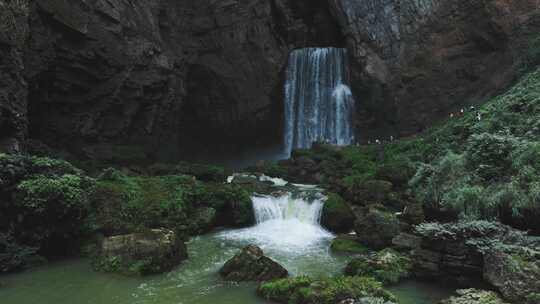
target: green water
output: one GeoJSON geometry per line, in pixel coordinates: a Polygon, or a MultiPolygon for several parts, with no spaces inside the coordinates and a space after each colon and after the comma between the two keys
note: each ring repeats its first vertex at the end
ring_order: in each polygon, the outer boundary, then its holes
{"type": "MultiPolygon", "coordinates": [[[[246,241],[230,240],[230,233],[237,234],[239,230],[196,237],[188,245],[190,258],[175,270],[167,274],[142,278],[128,278],[116,275],[97,273],[90,268],[88,259],[81,259],[55,263],[18,274],[0,277],[2,284],[0,288],[0,303],[7,304],[146,304],[154,303],[159,304],[254,304],[267,302],[257,298],[254,292],[256,285],[251,283],[234,284],[221,281],[217,273],[221,265],[244,245],[246,241]]],[[[283,264],[293,275],[306,274],[316,276],[338,274],[346,262],[346,257],[332,256],[328,251],[329,240],[325,240],[308,251],[295,253],[277,248],[265,248],[266,254],[283,264]]],[[[407,282],[392,289],[404,304],[431,304],[449,295],[449,290],[415,282],[407,282]]]]}

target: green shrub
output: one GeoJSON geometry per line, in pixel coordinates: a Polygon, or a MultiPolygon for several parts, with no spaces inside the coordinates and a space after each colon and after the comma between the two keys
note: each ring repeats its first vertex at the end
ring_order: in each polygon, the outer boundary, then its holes
{"type": "Polygon", "coordinates": [[[515,137],[495,135],[487,133],[477,134],[473,135],[468,142],[465,156],[467,169],[474,171],[481,177],[488,181],[496,180],[509,174],[511,169],[512,164],[510,156],[515,147],[517,146],[518,142],[515,137]]]}
{"type": "Polygon", "coordinates": [[[197,164],[193,163],[181,162],[175,168],[175,174],[179,174],[195,176],[198,180],[209,182],[224,182],[228,176],[229,172],[223,167],[213,165],[197,164]]]}
{"type": "Polygon", "coordinates": [[[94,208],[99,224],[106,234],[115,234],[129,232],[146,228],[153,228],[166,227],[178,230],[187,223],[188,214],[193,208],[190,199],[193,190],[198,184],[190,178],[185,176],[134,177],[130,177],[114,170],[108,170],[98,181],[94,204],[94,208]]]}
{"type": "Polygon", "coordinates": [[[144,229],[165,227],[174,230],[183,235],[203,231],[208,231],[215,224],[221,224],[233,226],[240,226],[251,225],[254,221],[254,217],[250,195],[239,186],[226,184],[202,183],[188,176],[176,175],[146,177],[140,176],[130,177],[111,169],[99,179],[94,202],[98,224],[106,235],[130,232],[144,229]],[[212,218],[222,219],[222,222],[215,222],[212,218]],[[211,216],[210,212],[218,213],[211,216]]]}
{"type": "Polygon", "coordinates": [[[75,175],[65,175],[57,177],[50,177],[39,175],[23,181],[17,187],[13,206],[18,214],[18,223],[15,232],[18,239],[23,240],[23,243],[40,248],[40,250],[48,252],[57,250],[55,246],[62,242],[76,239],[89,230],[86,221],[90,206],[90,198],[94,190],[95,183],[92,179],[75,175]]]}
{"type": "Polygon", "coordinates": [[[0,274],[3,273],[15,271],[20,270],[26,266],[28,260],[37,252],[37,248],[30,247],[23,245],[18,244],[12,236],[4,233],[0,233],[0,274]]]}

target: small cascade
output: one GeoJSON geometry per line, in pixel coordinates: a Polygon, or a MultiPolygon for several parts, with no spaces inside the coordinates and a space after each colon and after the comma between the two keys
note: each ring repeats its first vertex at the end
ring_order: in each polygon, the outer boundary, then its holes
{"type": "Polygon", "coordinates": [[[349,86],[348,72],[347,53],[345,49],[335,48],[306,48],[295,50],[290,54],[285,85],[285,114],[284,141],[285,151],[289,156],[292,149],[303,148],[309,148],[315,142],[326,142],[336,145],[348,145],[352,143],[354,134],[352,122],[355,102],[349,86]]]}
{"type": "Polygon", "coordinates": [[[323,228],[320,223],[323,206],[323,197],[315,198],[310,200],[295,196],[289,193],[278,196],[256,196],[252,197],[253,207],[257,224],[253,227],[224,232],[220,235],[222,238],[245,244],[248,243],[256,244],[262,248],[276,252],[285,253],[292,256],[300,256],[308,252],[315,252],[327,250],[328,242],[335,236],[323,228]]]}
{"type": "Polygon", "coordinates": [[[260,197],[253,197],[252,199],[256,220],[258,224],[273,220],[281,221],[292,220],[294,219],[306,224],[319,225],[322,211],[323,203],[319,200],[310,203],[303,199],[293,199],[290,194],[279,197],[268,196],[260,197]]]}

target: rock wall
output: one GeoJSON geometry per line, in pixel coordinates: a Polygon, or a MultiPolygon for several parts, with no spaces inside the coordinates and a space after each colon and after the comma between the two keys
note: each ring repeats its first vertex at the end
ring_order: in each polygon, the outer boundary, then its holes
{"type": "Polygon", "coordinates": [[[27,130],[26,123],[27,101],[27,83],[24,77],[24,68],[23,55],[25,42],[28,36],[28,13],[29,7],[26,1],[12,2],[0,1],[0,151],[15,152],[21,151],[22,147],[22,142],[26,135],[27,130]]]}
{"type": "Polygon", "coordinates": [[[30,37],[26,43],[25,69],[29,88],[29,138],[43,144],[66,151],[80,157],[112,162],[133,161],[174,160],[206,149],[215,153],[223,148],[261,140],[265,143],[279,142],[281,134],[281,76],[290,50],[297,47],[343,43],[337,23],[333,22],[325,2],[277,0],[179,1],[166,0],[152,1],[105,0],[83,1],[38,0],[30,6],[30,37]]]}
{"type": "Polygon", "coordinates": [[[456,112],[465,105],[479,103],[508,86],[515,78],[519,59],[532,37],[536,36],[540,26],[538,1],[532,0],[512,1],[484,0],[330,0],[332,10],[344,31],[353,61],[354,92],[361,103],[358,124],[365,138],[386,135],[409,135],[422,130],[436,120],[447,116],[452,111],[456,112]]]}
{"type": "Polygon", "coordinates": [[[276,144],[281,141],[283,108],[283,78],[289,52],[295,48],[311,46],[346,46],[352,59],[353,89],[359,103],[356,124],[361,139],[385,135],[408,135],[419,131],[429,124],[466,104],[475,103],[505,87],[514,79],[518,60],[528,41],[540,28],[536,0],[421,0],[408,1],[396,0],[229,0],[223,1],[201,0],[102,0],[80,1],[47,0],[23,1],[0,0],[2,7],[0,19],[7,30],[0,32],[0,100],[1,150],[18,150],[19,143],[26,139],[68,152],[77,157],[115,162],[132,161],[176,160],[185,156],[276,144]],[[9,7],[16,3],[26,3],[22,14],[9,7]]]}

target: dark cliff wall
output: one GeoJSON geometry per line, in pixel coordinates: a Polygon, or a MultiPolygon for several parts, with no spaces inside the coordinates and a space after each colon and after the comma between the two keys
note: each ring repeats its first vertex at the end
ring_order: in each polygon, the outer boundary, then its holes
{"type": "Polygon", "coordinates": [[[56,149],[64,150],[81,157],[116,162],[120,161],[171,160],[206,151],[216,153],[248,145],[264,145],[279,142],[281,134],[281,75],[290,50],[297,47],[344,44],[337,22],[332,19],[326,1],[303,1],[278,0],[178,1],[168,0],[154,1],[106,0],[83,1],[37,0],[31,7],[30,22],[31,34],[28,40],[25,64],[29,86],[29,137],[56,149]]]}
{"type": "Polygon", "coordinates": [[[358,123],[365,139],[383,135],[409,135],[420,131],[437,120],[466,105],[478,103],[508,86],[515,78],[521,58],[530,40],[537,36],[540,25],[538,1],[530,0],[330,0],[332,9],[344,30],[353,59],[354,90],[361,104],[358,123]]]}
{"type": "Polygon", "coordinates": [[[23,148],[23,142],[27,133],[27,83],[24,77],[24,48],[26,40],[28,36],[28,18],[29,6],[22,2],[8,2],[0,1],[0,151],[15,152],[20,152],[23,148]]]}
{"type": "Polygon", "coordinates": [[[202,153],[222,153],[248,147],[277,144],[281,141],[283,76],[289,52],[295,48],[311,46],[347,46],[351,55],[353,87],[358,103],[357,125],[361,138],[385,135],[411,134],[464,105],[477,102],[505,87],[514,79],[522,50],[540,28],[536,0],[301,0],[153,0],[93,0],[89,1],[37,0],[31,2],[0,0],[2,26],[18,28],[0,32],[0,142],[2,150],[17,150],[21,141],[31,139],[29,148],[42,147],[41,142],[55,149],[69,152],[77,157],[111,161],[140,161],[171,160],[202,153]],[[11,7],[13,3],[31,3],[21,11],[11,7]]]}

